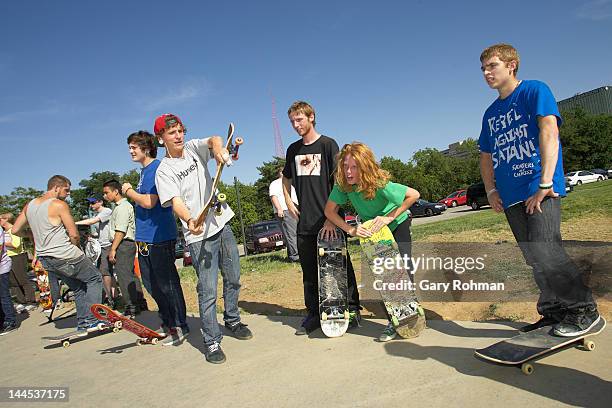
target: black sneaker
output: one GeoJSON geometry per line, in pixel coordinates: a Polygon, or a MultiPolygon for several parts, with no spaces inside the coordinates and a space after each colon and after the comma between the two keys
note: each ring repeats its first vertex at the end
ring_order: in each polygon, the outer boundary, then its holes
{"type": "Polygon", "coordinates": [[[0,331],[0,336],[5,335],[13,331],[17,330],[18,327],[16,323],[8,323],[4,322],[0,331]]]}
{"type": "Polygon", "coordinates": [[[554,327],[554,335],[565,337],[571,337],[583,335],[593,328],[600,320],[600,316],[597,309],[581,309],[573,311],[569,311],[561,322],[554,327]]]}
{"type": "Polygon", "coordinates": [[[353,310],[349,312],[349,328],[354,328],[361,327],[361,315],[359,310],[353,310]]]}
{"type": "Polygon", "coordinates": [[[309,314],[302,322],[300,327],[296,330],[295,335],[305,335],[309,334],[314,331],[318,328],[320,328],[319,316],[309,314]]]}
{"type": "Polygon", "coordinates": [[[559,323],[559,321],[549,316],[542,316],[537,322],[530,324],[528,324],[520,328],[519,329],[520,332],[527,332],[535,330],[545,326],[555,325],[555,324],[559,323]]]}
{"type": "Polygon", "coordinates": [[[208,362],[215,364],[219,364],[224,363],[226,359],[225,355],[220,346],[219,342],[215,342],[208,346],[205,352],[205,357],[208,362]]]}
{"type": "Polygon", "coordinates": [[[239,323],[231,324],[225,323],[225,327],[230,330],[233,334],[235,338],[242,340],[247,340],[253,338],[252,332],[247,327],[247,325],[241,322],[237,322],[239,323]]]}

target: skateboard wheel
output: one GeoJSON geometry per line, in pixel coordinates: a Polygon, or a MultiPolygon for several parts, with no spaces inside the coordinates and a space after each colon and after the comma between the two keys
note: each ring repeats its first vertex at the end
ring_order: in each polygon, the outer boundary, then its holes
{"type": "Polygon", "coordinates": [[[583,346],[584,346],[586,350],[591,351],[593,351],[595,348],[595,342],[590,340],[584,340],[583,342],[583,346]]]}
{"type": "Polygon", "coordinates": [[[425,316],[425,313],[423,307],[419,305],[417,309],[418,315],[423,316],[425,316]]]}
{"type": "Polygon", "coordinates": [[[528,363],[523,363],[521,366],[521,370],[525,375],[529,375],[533,373],[534,369],[533,365],[532,365],[528,363]]]}
{"type": "Polygon", "coordinates": [[[138,346],[141,346],[143,343],[141,339],[139,339],[136,341],[136,345],[138,346]]]}
{"type": "Polygon", "coordinates": [[[399,321],[397,317],[395,316],[393,316],[391,320],[391,322],[393,325],[393,326],[397,327],[399,325],[399,321]]]}
{"type": "Polygon", "coordinates": [[[244,141],[242,137],[237,137],[235,140],[235,144],[238,146],[244,143],[244,141]]]}
{"type": "Polygon", "coordinates": [[[114,326],[112,330],[114,333],[118,333],[120,330],[119,328],[115,327],[114,326]]]}
{"type": "Polygon", "coordinates": [[[157,338],[152,338],[150,342],[151,342],[151,344],[155,345],[157,344],[159,339],[157,338]]]}
{"type": "Polygon", "coordinates": [[[118,321],[114,323],[114,327],[120,329],[122,328],[123,323],[122,321],[118,321]]]}
{"type": "Polygon", "coordinates": [[[323,312],[321,315],[321,319],[322,321],[326,321],[328,317],[327,314],[328,313],[323,312]]]}
{"type": "Polygon", "coordinates": [[[326,253],[325,252],[324,248],[319,248],[318,251],[319,256],[323,257],[322,256],[326,253]]]}
{"type": "Polygon", "coordinates": [[[68,340],[66,340],[62,342],[63,349],[64,348],[66,348],[70,346],[70,341],[68,340]]]}
{"type": "Polygon", "coordinates": [[[218,193],[217,200],[221,203],[226,202],[227,198],[226,194],[222,193],[220,193],[219,195],[218,193]]]}
{"type": "Polygon", "coordinates": [[[96,326],[97,330],[102,330],[108,326],[104,323],[100,323],[96,326]]]}

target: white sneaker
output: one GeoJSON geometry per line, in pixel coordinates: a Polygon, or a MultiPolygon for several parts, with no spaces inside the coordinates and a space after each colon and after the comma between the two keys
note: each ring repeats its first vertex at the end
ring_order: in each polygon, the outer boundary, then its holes
{"type": "Polygon", "coordinates": [[[30,312],[37,309],[37,306],[32,304],[30,304],[25,306],[25,310],[28,312],[30,312]]]}
{"type": "Polygon", "coordinates": [[[26,307],[22,304],[17,303],[16,305],[15,303],[15,309],[16,313],[22,313],[26,312],[26,307]]]}

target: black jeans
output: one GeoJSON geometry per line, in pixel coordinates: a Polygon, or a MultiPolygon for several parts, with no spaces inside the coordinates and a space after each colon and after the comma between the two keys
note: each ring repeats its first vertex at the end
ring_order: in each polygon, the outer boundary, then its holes
{"type": "Polygon", "coordinates": [[[560,206],[560,198],[547,198],[541,203],[542,213],[527,214],[524,202],[518,203],[504,210],[511,229],[527,263],[532,267],[535,281],[540,290],[540,295],[537,306],[538,312],[543,316],[555,313],[564,313],[569,310],[596,307],[590,288],[584,285],[581,273],[563,248],[560,230],[561,213],[560,206]]]}
{"type": "MultiPolygon", "coordinates": [[[[297,239],[299,259],[303,273],[304,296],[306,309],[310,315],[318,315],[319,311],[318,282],[317,239],[317,235],[298,235],[297,239]]],[[[349,254],[347,252],[347,265],[348,301],[350,310],[360,310],[360,303],[355,274],[349,254]]]]}
{"type": "Polygon", "coordinates": [[[175,241],[167,241],[165,242],[152,244],[140,242],[137,243],[138,249],[138,259],[142,280],[145,287],[157,303],[160,317],[164,325],[172,328],[175,327],[187,328],[186,315],[186,307],[183,292],[180,283],[180,279],[175,264],[175,241]]]}

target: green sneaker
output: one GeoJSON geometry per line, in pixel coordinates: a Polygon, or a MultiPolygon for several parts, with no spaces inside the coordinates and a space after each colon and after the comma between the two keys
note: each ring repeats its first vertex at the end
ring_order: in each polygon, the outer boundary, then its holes
{"type": "Polygon", "coordinates": [[[361,318],[360,311],[358,310],[353,310],[349,312],[349,328],[352,328],[361,327],[361,318]]]}
{"type": "Polygon", "coordinates": [[[379,341],[382,342],[387,342],[396,338],[397,337],[397,333],[391,323],[388,323],[388,324],[379,337],[379,341]]]}

